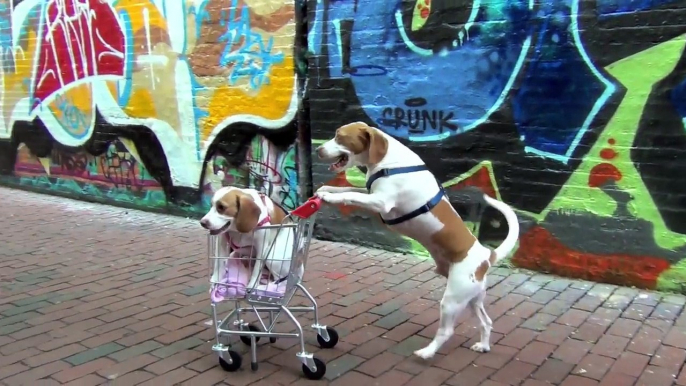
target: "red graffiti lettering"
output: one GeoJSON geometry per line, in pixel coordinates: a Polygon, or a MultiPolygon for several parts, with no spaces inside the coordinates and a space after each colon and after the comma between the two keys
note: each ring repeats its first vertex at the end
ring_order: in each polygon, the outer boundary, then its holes
{"type": "Polygon", "coordinates": [[[120,28],[113,8],[102,0],[49,0],[43,7],[43,20],[36,74],[33,80],[33,108],[62,88],[79,80],[94,76],[109,75],[124,76],[124,66],[125,38],[120,28]]]}

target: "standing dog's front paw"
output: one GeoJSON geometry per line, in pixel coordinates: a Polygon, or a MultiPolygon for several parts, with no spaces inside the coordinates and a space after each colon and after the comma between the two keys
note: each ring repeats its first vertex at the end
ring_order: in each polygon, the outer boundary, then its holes
{"type": "Polygon", "coordinates": [[[321,192],[317,191],[316,195],[325,202],[329,203],[330,204],[339,204],[343,202],[340,198],[340,194],[333,193],[329,192],[321,192]]]}
{"type": "Polygon", "coordinates": [[[323,186],[322,185],[319,189],[318,188],[315,194],[320,193],[331,192],[335,190],[335,187],[326,185],[323,186]]]}
{"type": "Polygon", "coordinates": [[[321,188],[315,192],[315,196],[321,199],[326,202],[327,201],[326,197],[330,195],[330,192],[323,190],[321,188]]]}

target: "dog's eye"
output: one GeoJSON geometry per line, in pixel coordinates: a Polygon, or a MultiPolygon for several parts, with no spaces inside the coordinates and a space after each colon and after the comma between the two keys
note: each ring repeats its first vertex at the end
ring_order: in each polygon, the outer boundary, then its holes
{"type": "Polygon", "coordinates": [[[222,212],[224,212],[226,208],[223,204],[219,203],[217,203],[216,206],[217,211],[222,212]]]}

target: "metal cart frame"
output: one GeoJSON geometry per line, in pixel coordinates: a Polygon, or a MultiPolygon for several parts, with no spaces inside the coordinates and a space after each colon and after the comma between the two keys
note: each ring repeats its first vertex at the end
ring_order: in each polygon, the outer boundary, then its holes
{"type": "MultiPolygon", "coordinates": [[[[321,205],[321,200],[313,197],[303,205],[290,212],[281,224],[260,226],[254,230],[270,230],[274,232],[293,232],[293,241],[289,272],[283,296],[272,296],[251,288],[246,288],[246,293],[226,300],[236,305],[224,318],[220,317],[216,302],[212,301],[212,313],[216,342],[211,349],[219,355],[219,364],[225,371],[233,372],[239,369],[242,363],[241,355],[232,349],[231,336],[239,336],[241,341],[250,347],[251,357],[251,370],[256,371],[258,367],[257,360],[257,342],[263,337],[269,337],[272,344],[278,338],[299,338],[300,350],[296,355],[302,363],[302,371],[307,378],[317,380],[322,378],[326,371],[325,363],[306,350],[303,329],[294,313],[314,312],[314,323],[309,326],[317,332],[317,341],[322,348],[332,348],[338,343],[339,337],[334,329],[320,324],[318,308],[316,300],[302,284],[302,278],[304,274],[316,215],[321,205]],[[295,325],[294,332],[275,332],[276,323],[282,313],[295,325]],[[290,307],[289,304],[298,291],[310,302],[311,306],[290,307]],[[242,316],[251,312],[257,317],[258,325],[247,323],[242,316]],[[224,337],[229,338],[227,344],[221,343],[224,337]],[[267,318],[260,315],[267,314],[267,318]]],[[[233,249],[223,234],[208,236],[208,252],[210,267],[210,285],[224,285],[212,279],[219,260],[237,259],[230,256],[233,249]]],[[[273,243],[269,248],[270,252],[274,247],[273,243]]],[[[265,260],[257,263],[265,264],[265,260]]]]}

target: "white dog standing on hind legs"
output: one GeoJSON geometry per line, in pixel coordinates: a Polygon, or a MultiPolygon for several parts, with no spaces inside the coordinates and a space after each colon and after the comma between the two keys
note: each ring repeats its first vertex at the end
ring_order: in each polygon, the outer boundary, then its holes
{"type": "Polygon", "coordinates": [[[461,313],[468,307],[474,312],[479,320],[481,336],[479,341],[470,348],[478,352],[489,352],[492,320],[487,315],[483,302],[486,295],[486,275],[489,268],[512,251],[519,236],[519,226],[516,214],[508,205],[484,195],[484,201],[504,214],[509,228],[507,236],[500,246],[493,251],[479,243],[450,204],[442,188],[417,154],[390,136],[360,121],[339,127],[334,138],[321,145],[316,151],[320,159],[332,160],[329,170],[338,173],[352,167],[367,166],[367,188],[322,186],[316,193],[323,201],[333,204],[353,205],[378,213],[382,221],[393,230],[418,241],[429,251],[436,264],[436,272],[447,278],[447,284],[440,306],[440,320],[438,330],[432,342],[424,348],[416,351],[416,355],[425,359],[431,358],[454,333],[455,324],[461,313]]]}

